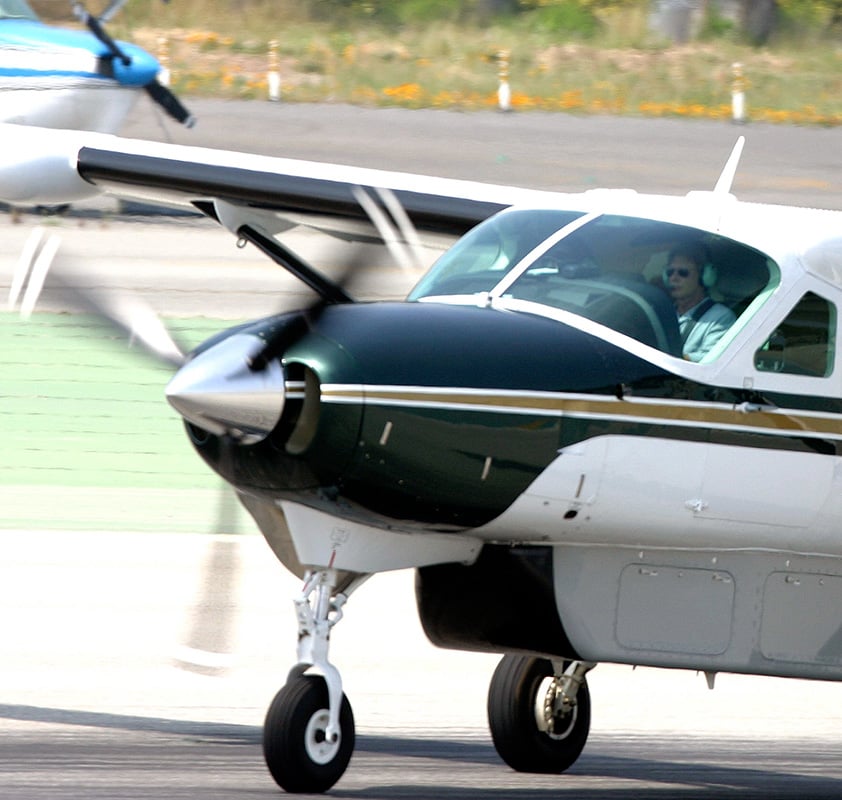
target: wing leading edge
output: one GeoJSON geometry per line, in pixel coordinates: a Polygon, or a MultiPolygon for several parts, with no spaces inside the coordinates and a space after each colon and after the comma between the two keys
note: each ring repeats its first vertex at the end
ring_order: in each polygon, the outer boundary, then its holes
{"type": "MultiPolygon", "coordinates": [[[[343,167],[335,166],[335,178],[280,171],[291,162],[279,162],[278,171],[212,163],[212,151],[208,151],[209,160],[201,162],[83,147],[78,154],[78,173],[89,183],[108,187],[110,193],[120,194],[120,188],[153,200],[188,198],[192,204],[206,212],[205,200],[218,199],[263,210],[304,215],[313,214],[365,220],[369,218],[357,198],[358,182],[342,179],[343,167]]],[[[459,235],[484,219],[509,205],[502,202],[446,193],[446,185],[441,192],[396,188],[380,183],[370,183],[369,187],[391,191],[416,227],[423,230],[459,235]]],[[[377,180],[377,171],[369,171],[372,179],[377,180]]],[[[382,172],[384,180],[393,173],[382,172]]]]}
{"type": "Polygon", "coordinates": [[[0,200],[15,205],[59,205],[101,194],[177,207],[194,207],[213,217],[212,201],[219,200],[260,211],[308,218],[322,216],[369,224],[370,214],[360,202],[360,189],[382,208],[384,192],[394,196],[418,230],[457,236],[497,211],[517,203],[535,204],[558,201],[557,193],[460,180],[318,162],[253,155],[239,152],[127,139],[111,135],[4,124],[0,126],[0,200]]]}

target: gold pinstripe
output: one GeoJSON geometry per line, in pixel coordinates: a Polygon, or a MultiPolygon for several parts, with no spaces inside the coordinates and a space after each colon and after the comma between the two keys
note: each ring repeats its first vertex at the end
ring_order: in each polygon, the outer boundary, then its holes
{"type": "Polygon", "coordinates": [[[842,414],[777,409],[753,411],[745,411],[734,405],[685,400],[671,400],[629,397],[624,399],[608,396],[517,391],[481,390],[457,388],[324,384],[321,388],[323,401],[339,403],[356,402],[377,405],[387,405],[576,417],[682,426],[724,428],[776,435],[798,434],[842,438],[842,414]]]}

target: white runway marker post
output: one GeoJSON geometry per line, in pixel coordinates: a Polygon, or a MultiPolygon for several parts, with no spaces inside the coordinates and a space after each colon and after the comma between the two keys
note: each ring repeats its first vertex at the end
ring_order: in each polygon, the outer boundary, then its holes
{"type": "Polygon", "coordinates": [[[271,40],[269,43],[267,80],[268,92],[268,100],[275,102],[280,101],[281,97],[281,80],[279,67],[278,48],[279,44],[277,40],[271,40]]]}
{"type": "Polygon", "coordinates": [[[735,62],[732,66],[732,119],[734,123],[741,124],[746,121],[745,92],[747,85],[743,70],[743,65],[739,62],[735,62]]]}
{"type": "Polygon", "coordinates": [[[510,52],[502,48],[498,53],[497,57],[498,65],[498,77],[499,81],[498,92],[498,109],[505,112],[511,111],[511,91],[509,83],[509,74],[510,52]]]}

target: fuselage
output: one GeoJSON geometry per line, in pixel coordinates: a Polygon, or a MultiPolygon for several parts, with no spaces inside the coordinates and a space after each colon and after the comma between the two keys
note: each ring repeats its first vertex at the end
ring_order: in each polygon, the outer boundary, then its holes
{"type": "Polygon", "coordinates": [[[498,217],[520,236],[534,223],[536,240],[489,244],[496,222],[469,235],[467,250],[453,249],[405,303],[330,305],[304,325],[296,314],[273,317],[236,330],[268,345],[280,342],[286,395],[277,423],[262,442],[243,444],[188,425],[194,444],[209,464],[242,493],[276,509],[293,502],[329,516],[389,531],[470,536],[486,545],[474,567],[425,567],[419,571],[420,612],[432,639],[446,646],[533,651],[589,660],[842,679],[842,647],[834,645],[842,592],[842,461],[842,403],[835,391],[839,290],[826,277],[821,247],[797,256],[786,250],[763,253],[732,238],[706,233],[719,269],[721,302],[733,303],[738,319],[704,363],[682,359],[675,313],[657,282],[671,237],[694,235],[686,226],[601,214],[532,217],[506,211],[498,217]],[[525,631],[521,614],[504,612],[516,595],[539,615],[540,623],[525,631]],[[795,622],[812,614],[817,623],[806,630],[795,622]]]}

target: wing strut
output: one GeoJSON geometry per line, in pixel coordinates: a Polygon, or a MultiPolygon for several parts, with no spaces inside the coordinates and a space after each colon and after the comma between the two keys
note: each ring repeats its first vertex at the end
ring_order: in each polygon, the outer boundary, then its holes
{"type": "Polygon", "coordinates": [[[240,238],[253,244],[265,254],[316,292],[325,303],[332,304],[350,303],[355,301],[339,285],[329,280],[283,245],[276,239],[260,232],[250,225],[245,224],[239,227],[236,232],[240,238]]]}

